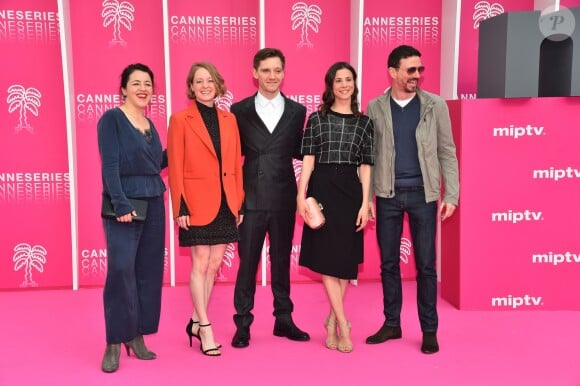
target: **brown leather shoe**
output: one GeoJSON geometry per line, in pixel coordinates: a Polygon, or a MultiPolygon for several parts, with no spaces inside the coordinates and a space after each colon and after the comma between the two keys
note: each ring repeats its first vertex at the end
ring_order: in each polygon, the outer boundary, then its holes
{"type": "Polygon", "coordinates": [[[400,326],[391,326],[383,325],[378,332],[371,336],[367,337],[366,342],[368,344],[377,344],[382,343],[388,340],[395,339],[400,339],[402,336],[402,331],[400,326]]]}

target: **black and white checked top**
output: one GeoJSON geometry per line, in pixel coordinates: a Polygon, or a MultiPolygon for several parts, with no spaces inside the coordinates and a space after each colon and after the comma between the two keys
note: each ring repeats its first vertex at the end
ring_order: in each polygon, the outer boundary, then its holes
{"type": "Polygon", "coordinates": [[[302,155],[315,155],[317,163],[351,165],[374,164],[373,141],[374,129],[372,120],[367,115],[361,115],[357,118],[352,114],[343,114],[332,111],[328,111],[325,117],[318,111],[310,114],[304,134],[301,149],[302,155]]]}

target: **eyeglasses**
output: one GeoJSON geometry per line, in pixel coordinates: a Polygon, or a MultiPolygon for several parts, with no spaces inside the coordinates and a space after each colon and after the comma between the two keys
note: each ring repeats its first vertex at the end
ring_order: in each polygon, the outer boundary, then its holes
{"type": "MultiPolygon", "coordinates": [[[[408,75],[412,75],[416,72],[418,72],[420,74],[421,74],[425,71],[425,67],[423,66],[417,66],[419,67],[412,66],[414,67],[410,67],[404,70],[408,75]]],[[[399,69],[401,68],[396,68],[399,69]]]]}

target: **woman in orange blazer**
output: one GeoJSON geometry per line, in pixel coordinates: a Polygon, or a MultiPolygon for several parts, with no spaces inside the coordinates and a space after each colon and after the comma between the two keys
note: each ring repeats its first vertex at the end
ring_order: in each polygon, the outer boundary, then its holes
{"type": "Polygon", "coordinates": [[[190,278],[190,290],[194,306],[192,316],[186,328],[191,347],[193,337],[200,341],[200,349],[204,355],[221,356],[220,345],[215,342],[207,310],[216,274],[221,264],[227,244],[239,240],[237,226],[243,220],[240,211],[244,196],[242,178],[240,141],[236,119],[233,114],[219,109],[214,104],[214,99],[226,92],[225,82],[213,64],[205,62],[200,62],[192,65],[187,78],[188,96],[193,102],[188,108],[172,115],[169,122],[168,139],[169,182],[174,216],[179,227],[179,245],[191,247],[192,267],[190,278]]]}

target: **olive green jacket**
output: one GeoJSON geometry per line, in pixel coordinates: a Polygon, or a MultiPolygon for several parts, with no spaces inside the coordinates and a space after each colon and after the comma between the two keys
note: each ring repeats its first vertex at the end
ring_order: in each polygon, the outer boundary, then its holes
{"type": "MultiPolygon", "coordinates": [[[[420,166],[422,172],[426,202],[438,200],[441,196],[441,175],[444,181],[444,193],[443,202],[457,205],[459,197],[459,176],[455,145],[453,140],[450,117],[447,105],[444,99],[434,94],[418,89],[417,94],[420,101],[420,120],[416,130],[416,136],[420,166]]],[[[372,185],[375,196],[389,198],[394,196],[395,166],[395,159],[394,138],[390,105],[391,89],[389,88],[385,93],[370,101],[366,113],[373,120],[375,132],[374,136],[375,162],[372,175],[372,185]]]]}

